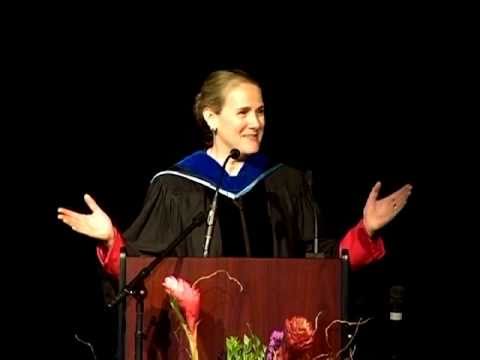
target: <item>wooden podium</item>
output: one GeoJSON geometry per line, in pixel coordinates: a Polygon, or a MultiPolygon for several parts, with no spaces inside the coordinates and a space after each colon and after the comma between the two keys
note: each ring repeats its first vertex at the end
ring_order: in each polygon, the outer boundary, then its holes
{"type": "MultiPolygon", "coordinates": [[[[146,295],[144,302],[143,327],[144,336],[143,347],[143,359],[149,360],[172,359],[188,359],[185,336],[178,324],[169,304],[169,299],[162,285],[164,278],[171,275],[182,278],[191,283],[200,278],[221,270],[217,275],[198,283],[197,287],[201,293],[201,304],[200,323],[198,327],[198,338],[200,358],[212,360],[225,359],[225,340],[229,335],[243,338],[243,334],[255,333],[268,347],[269,337],[273,330],[282,330],[285,319],[295,316],[303,316],[315,326],[315,319],[319,312],[313,354],[325,353],[329,349],[325,340],[325,329],[332,321],[345,318],[345,292],[346,270],[345,261],[339,258],[273,259],[241,258],[188,258],[165,258],[155,269],[145,281],[146,295]],[[240,282],[243,287],[243,292],[236,282],[229,280],[225,272],[240,282]]],[[[125,360],[135,360],[136,300],[127,296],[125,306],[124,344],[125,360]]],[[[126,257],[126,280],[127,284],[144,267],[153,260],[149,257],[126,257]]],[[[341,327],[332,325],[329,335],[329,341],[333,351],[338,351],[342,343],[341,327]]]]}

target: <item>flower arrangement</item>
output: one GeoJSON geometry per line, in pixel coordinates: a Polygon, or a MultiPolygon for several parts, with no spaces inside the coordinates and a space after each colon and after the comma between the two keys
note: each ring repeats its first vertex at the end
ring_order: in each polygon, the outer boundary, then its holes
{"type": "MultiPolygon", "coordinates": [[[[286,319],[282,330],[274,330],[270,337],[268,347],[261,342],[260,338],[251,331],[249,335],[244,334],[242,339],[235,336],[226,337],[226,360],[294,360],[335,359],[348,348],[352,340],[350,339],[349,344],[335,354],[331,352],[314,356],[312,354],[314,339],[317,332],[317,317],[315,327],[303,316],[293,316],[286,319]]],[[[163,285],[170,298],[170,304],[188,340],[190,356],[191,360],[200,360],[197,341],[197,328],[199,323],[200,305],[200,292],[196,286],[199,281],[209,278],[213,275],[198,280],[192,285],[187,281],[170,276],[164,279],[163,285]]],[[[338,320],[333,321],[324,331],[329,348],[328,334],[330,327],[336,324],[356,325],[355,335],[358,330],[358,326],[368,321],[368,320],[354,323],[338,320]]],[[[243,286],[235,279],[228,275],[230,280],[235,281],[243,292],[243,286]]]]}

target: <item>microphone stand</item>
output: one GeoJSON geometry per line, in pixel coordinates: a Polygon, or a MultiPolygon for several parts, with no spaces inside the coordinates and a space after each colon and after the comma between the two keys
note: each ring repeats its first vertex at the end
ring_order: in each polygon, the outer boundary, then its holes
{"type": "Polygon", "coordinates": [[[175,248],[198,226],[205,221],[206,217],[205,212],[201,212],[195,216],[191,224],[181,232],[179,236],[164,250],[157,256],[146,266],[125,286],[111,303],[107,305],[110,308],[114,307],[122,301],[126,296],[131,295],[136,299],[136,322],[135,345],[135,360],[142,360],[143,354],[143,337],[144,339],[143,328],[144,300],[147,294],[144,281],[159,263],[172,253],[175,248]]]}
{"type": "Polygon", "coordinates": [[[217,204],[217,200],[220,186],[222,184],[225,172],[225,167],[227,163],[230,158],[237,159],[240,157],[240,151],[237,149],[232,149],[227,157],[224,161],[222,167],[222,171],[220,179],[216,187],[215,192],[211,206],[208,214],[207,221],[207,232],[205,238],[205,240],[203,256],[206,257],[208,256],[209,245],[213,234],[214,225],[215,221],[215,215],[217,204]]]}

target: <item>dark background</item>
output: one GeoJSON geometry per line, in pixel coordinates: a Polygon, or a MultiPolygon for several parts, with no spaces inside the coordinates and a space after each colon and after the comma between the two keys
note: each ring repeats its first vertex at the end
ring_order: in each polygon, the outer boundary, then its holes
{"type": "MultiPolygon", "coordinates": [[[[123,70],[123,62],[117,65],[106,53],[103,61],[73,70],[77,60],[65,61],[56,65],[51,79],[59,87],[51,92],[56,104],[53,116],[62,120],[54,130],[55,147],[50,159],[55,158],[56,167],[48,172],[51,204],[48,221],[68,281],[62,281],[65,293],[71,301],[62,320],[67,335],[78,334],[93,341],[104,339],[107,329],[103,319],[99,271],[94,252],[95,242],[73,233],[54,218],[56,205],[86,211],[82,196],[85,191],[92,194],[120,228],[125,229],[139,210],[150,178],[157,172],[200,146],[191,112],[192,101],[203,77],[213,68],[241,67],[257,75],[264,85],[267,114],[267,136],[264,150],[294,166],[313,171],[316,197],[326,216],[329,234],[338,238],[360,219],[364,203],[375,180],[381,180],[384,184],[382,195],[388,194],[409,181],[414,187],[412,198],[405,210],[384,232],[388,255],[385,260],[358,274],[352,280],[352,299],[360,316],[387,316],[389,286],[400,284],[409,289],[411,252],[419,241],[417,229],[422,221],[417,207],[422,195],[422,184],[418,166],[428,161],[429,154],[421,152],[422,132],[410,115],[420,96],[412,84],[419,81],[413,78],[412,68],[393,70],[389,66],[366,62],[349,69],[340,65],[329,70],[311,65],[303,68],[302,64],[290,64],[288,68],[276,68],[269,64],[233,62],[182,65],[166,64],[160,70],[152,63],[140,67],[139,60],[134,63],[139,72],[123,70]]],[[[380,343],[379,333],[373,343],[380,343]]]]}
{"type": "MultiPolygon", "coordinates": [[[[403,285],[406,290],[406,324],[408,328],[405,347],[407,353],[419,340],[415,330],[430,330],[424,317],[425,285],[431,281],[429,266],[424,265],[425,255],[439,244],[440,239],[427,235],[433,227],[428,222],[440,182],[435,170],[445,161],[440,133],[458,107],[459,96],[457,82],[461,69],[451,51],[461,47],[438,33],[434,37],[430,31],[365,34],[333,32],[316,37],[314,31],[286,42],[282,34],[251,38],[246,35],[219,40],[170,38],[169,33],[111,26],[96,26],[93,31],[87,23],[69,26],[68,19],[52,23],[47,22],[29,31],[22,41],[15,43],[12,94],[21,93],[26,100],[16,112],[16,126],[27,127],[21,119],[29,117],[26,147],[32,164],[28,169],[26,196],[34,196],[40,206],[36,245],[49,256],[41,261],[42,284],[48,291],[41,302],[45,310],[32,311],[34,333],[42,333],[44,320],[55,328],[55,346],[80,357],[86,348],[73,338],[75,334],[93,343],[100,354],[109,350],[111,321],[104,312],[100,270],[95,254],[96,242],[74,233],[56,219],[56,209],[60,206],[86,211],[82,198],[86,191],[92,195],[122,230],[128,226],[140,209],[150,177],[202,145],[192,115],[193,99],[206,75],[212,70],[224,68],[241,68],[255,75],[263,85],[267,122],[264,150],[288,164],[314,173],[315,197],[326,216],[329,235],[339,238],[361,218],[363,205],[375,180],[383,181],[381,197],[407,183],[413,184],[413,193],[405,209],[383,232],[388,253],[385,259],[355,274],[351,280],[352,317],[374,316],[374,320],[359,337],[359,359],[385,359],[388,348],[388,296],[391,285],[403,285]]],[[[456,128],[451,126],[450,138],[454,137],[456,128]]]]}

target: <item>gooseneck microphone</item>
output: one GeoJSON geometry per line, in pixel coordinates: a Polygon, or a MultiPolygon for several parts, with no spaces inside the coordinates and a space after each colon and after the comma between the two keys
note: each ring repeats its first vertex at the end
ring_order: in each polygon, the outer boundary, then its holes
{"type": "Polygon", "coordinates": [[[240,156],[240,151],[237,149],[232,149],[227,157],[224,162],[222,166],[221,176],[217,184],[211,207],[208,214],[207,221],[207,232],[206,232],[204,248],[203,256],[206,257],[208,256],[209,247],[211,239],[213,235],[213,231],[215,222],[215,217],[217,205],[217,200],[220,186],[221,186],[225,172],[225,167],[229,159],[238,159],[240,156]]]}

